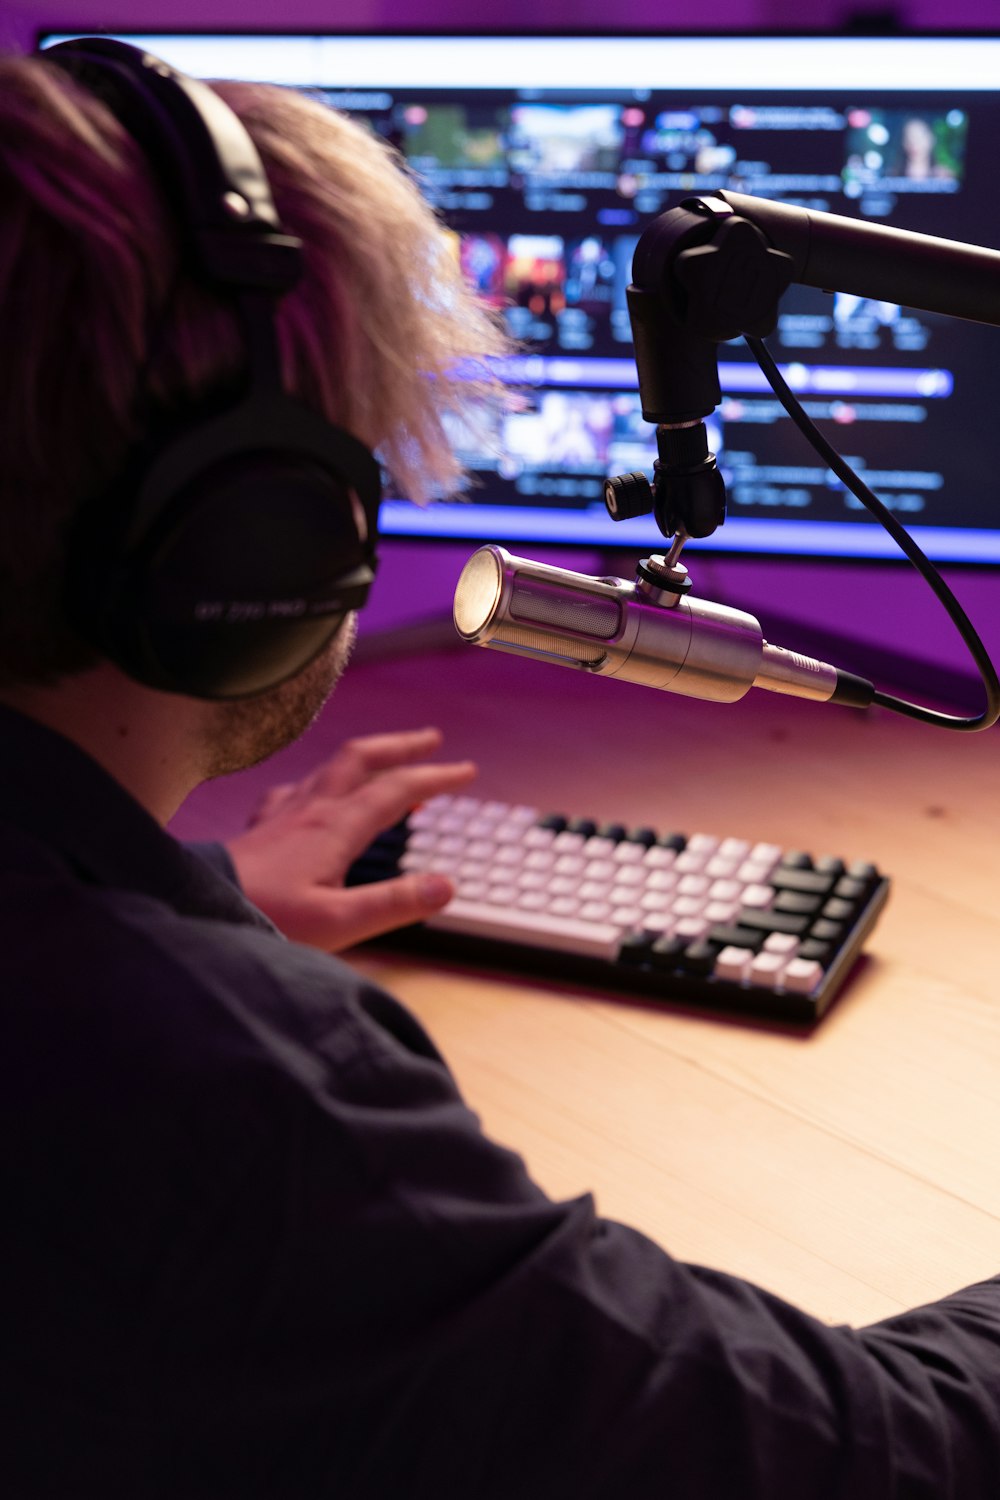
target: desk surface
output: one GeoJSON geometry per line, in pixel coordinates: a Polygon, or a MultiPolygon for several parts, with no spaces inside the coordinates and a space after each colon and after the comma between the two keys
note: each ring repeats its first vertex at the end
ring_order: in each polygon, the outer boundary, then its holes
{"type": "Polygon", "coordinates": [[[555,1197],[593,1191],[601,1212],[642,1229],[675,1255],[745,1276],[832,1322],[868,1322],[1000,1271],[1000,827],[996,732],[959,736],[880,712],[864,714],[754,693],[735,706],[705,704],[478,650],[460,649],[425,657],[356,663],[311,734],[267,766],[199,791],[174,825],[184,837],[219,837],[238,829],[266,783],[305,773],[348,735],[435,722],[446,731],[446,756],[478,760],[482,794],[605,818],[741,836],[875,861],[894,879],[890,902],[847,989],[823,1022],[808,1036],[699,1016],[366,949],[349,958],[412,1007],[435,1038],[489,1134],[522,1152],[535,1178],[555,1197]]]}

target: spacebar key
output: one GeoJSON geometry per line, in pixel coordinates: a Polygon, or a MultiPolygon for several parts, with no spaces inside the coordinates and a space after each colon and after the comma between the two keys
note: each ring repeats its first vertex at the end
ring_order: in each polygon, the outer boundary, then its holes
{"type": "Polygon", "coordinates": [[[493,905],[456,898],[448,906],[428,920],[425,925],[433,929],[492,940],[516,943],[613,961],[618,957],[621,940],[620,930],[611,924],[589,922],[532,911],[513,911],[493,905]]]}

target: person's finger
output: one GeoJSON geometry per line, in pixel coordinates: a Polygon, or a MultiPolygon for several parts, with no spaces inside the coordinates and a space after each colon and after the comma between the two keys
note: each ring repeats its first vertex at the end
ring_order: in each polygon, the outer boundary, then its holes
{"type": "Polygon", "coordinates": [[[343,842],[362,847],[379,832],[392,826],[423,802],[437,796],[460,791],[476,778],[479,768],[474,761],[402,767],[375,777],[342,802],[337,804],[333,822],[343,842]]]}
{"type": "Polygon", "coordinates": [[[333,757],[309,776],[303,786],[312,795],[341,795],[356,788],[371,776],[424,759],[439,749],[443,738],[440,730],[429,726],[423,729],[357,737],[345,742],[333,757]]]}
{"type": "Polygon", "coordinates": [[[359,753],[370,771],[376,771],[422,758],[439,748],[443,740],[442,730],[433,726],[425,726],[418,729],[391,732],[357,737],[345,742],[359,753]]]}
{"type": "Polygon", "coordinates": [[[338,891],[352,862],[360,857],[378,835],[395,824],[422,801],[442,793],[460,790],[478,774],[474,762],[407,768],[375,779],[359,792],[343,798],[314,798],[306,806],[294,808],[287,817],[260,821],[226,842],[244,892],[287,931],[297,905],[308,911],[310,898],[300,902],[299,892],[310,886],[323,900],[323,891],[338,891]]]}
{"type": "Polygon", "coordinates": [[[327,903],[312,903],[308,913],[289,914],[283,928],[290,938],[329,951],[340,951],[386,933],[426,919],[445,906],[454,894],[454,887],[449,877],[436,873],[425,872],[407,874],[371,884],[332,892],[327,903]]]}
{"type": "Polygon", "coordinates": [[[285,783],[275,785],[268,789],[250,816],[249,827],[272,817],[294,796],[298,789],[299,783],[285,783]]]}

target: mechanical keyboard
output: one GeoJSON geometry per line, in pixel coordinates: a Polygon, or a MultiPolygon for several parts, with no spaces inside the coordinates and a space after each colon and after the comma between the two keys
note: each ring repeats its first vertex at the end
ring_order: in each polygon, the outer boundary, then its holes
{"type": "Polygon", "coordinates": [[[664,1002],[808,1023],[819,1019],[845,981],[888,895],[889,882],[871,862],[810,854],[748,839],[627,827],[466,796],[439,796],[416,809],[408,818],[376,840],[349,872],[348,884],[360,884],[409,870],[443,871],[456,881],[455,899],[431,920],[390,937],[396,944],[466,961],[511,968],[573,984],[642,994],[664,1002]]]}

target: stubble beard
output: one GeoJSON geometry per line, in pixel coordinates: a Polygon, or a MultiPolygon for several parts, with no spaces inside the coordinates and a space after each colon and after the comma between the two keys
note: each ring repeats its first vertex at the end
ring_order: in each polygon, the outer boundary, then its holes
{"type": "Polygon", "coordinates": [[[356,614],[350,613],[327,646],[296,676],[255,697],[208,705],[203,739],[205,780],[227,775],[257,765],[298,739],[316,720],[347,666],[356,635],[356,614]]]}

